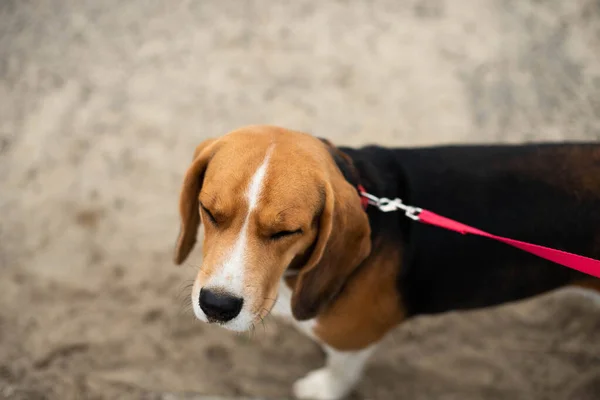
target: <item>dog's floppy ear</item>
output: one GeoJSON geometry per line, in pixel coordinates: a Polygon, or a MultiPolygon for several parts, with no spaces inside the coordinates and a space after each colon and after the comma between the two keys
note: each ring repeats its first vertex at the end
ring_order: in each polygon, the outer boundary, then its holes
{"type": "Polygon", "coordinates": [[[181,220],[181,224],[180,233],[177,242],[174,257],[174,261],[178,266],[186,259],[193,248],[196,242],[198,228],[200,224],[199,205],[198,198],[207,165],[213,153],[213,145],[216,139],[207,139],[196,147],[192,163],[186,172],[180,194],[179,203],[179,209],[181,220]]]}
{"type": "Polygon", "coordinates": [[[368,218],[361,206],[360,199],[356,191],[337,170],[332,179],[322,179],[322,209],[319,221],[318,233],[310,255],[307,262],[301,269],[295,283],[292,298],[292,313],[297,320],[305,320],[315,317],[324,305],[328,303],[339,292],[346,281],[352,273],[369,254],[371,249],[370,230],[368,218]]]}

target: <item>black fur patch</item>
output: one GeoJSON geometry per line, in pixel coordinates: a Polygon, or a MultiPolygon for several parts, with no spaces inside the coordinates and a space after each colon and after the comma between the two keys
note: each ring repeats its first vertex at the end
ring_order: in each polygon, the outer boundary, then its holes
{"type": "MultiPolygon", "coordinates": [[[[533,145],[475,146],[456,146],[404,149],[392,149],[370,146],[359,149],[341,148],[352,160],[367,191],[381,197],[399,197],[409,204],[423,208],[492,233],[559,249],[594,258],[600,258],[600,190],[593,189],[600,187],[600,144],[537,144],[533,145]],[[580,191],[555,182],[553,174],[548,174],[548,165],[564,176],[585,176],[592,189],[580,191]],[[578,164],[571,159],[575,153],[578,158],[585,157],[588,162],[578,164]]],[[[397,242],[405,251],[404,261],[399,265],[398,287],[409,315],[436,313],[451,310],[485,307],[536,295],[587,276],[498,242],[474,236],[466,236],[409,220],[401,213],[384,213],[371,206],[368,210],[373,239],[397,242]]]]}

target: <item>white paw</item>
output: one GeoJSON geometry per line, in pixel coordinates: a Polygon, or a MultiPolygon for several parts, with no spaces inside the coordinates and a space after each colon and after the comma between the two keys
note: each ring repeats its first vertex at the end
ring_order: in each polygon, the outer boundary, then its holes
{"type": "Polygon", "coordinates": [[[293,386],[293,392],[295,397],[299,399],[324,400],[339,400],[348,394],[352,388],[353,383],[335,376],[329,368],[322,368],[311,372],[303,378],[296,381],[293,386]]]}

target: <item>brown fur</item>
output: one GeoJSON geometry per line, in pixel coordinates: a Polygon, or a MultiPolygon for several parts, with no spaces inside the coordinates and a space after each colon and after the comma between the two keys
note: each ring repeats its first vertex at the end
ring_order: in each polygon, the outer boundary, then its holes
{"type": "Polygon", "coordinates": [[[533,175],[539,180],[564,189],[581,197],[590,196],[597,197],[600,193],[600,151],[596,148],[583,145],[579,147],[566,149],[556,148],[550,148],[539,152],[536,157],[530,157],[514,160],[513,164],[523,175],[533,175]]]}
{"type": "Polygon", "coordinates": [[[405,315],[396,285],[398,270],[401,254],[397,243],[383,243],[376,248],[346,284],[344,290],[317,318],[314,332],[323,342],[340,351],[350,351],[362,349],[382,339],[386,333],[403,320],[405,315]]]}
{"type": "Polygon", "coordinates": [[[346,280],[371,251],[370,230],[367,217],[362,209],[355,189],[348,184],[340,173],[332,173],[332,178],[324,189],[324,208],[320,217],[318,237],[311,257],[301,270],[296,283],[292,298],[292,310],[295,318],[303,320],[315,317],[322,306],[330,301],[339,291],[346,280]]]}
{"type": "Polygon", "coordinates": [[[179,265],[185,260],[191,251],[195,244],[200,220],[197,195],[200,189],[201,178],[207,165],[211,155],[211,148],[214,143],[214,139],[209,139],[197,146],[194,152],[193,162],[186,173],[180,194],[180,200],[179,207],[181,218],[181,227],[179,237],[176,246],[174,261],[179,265]]]}

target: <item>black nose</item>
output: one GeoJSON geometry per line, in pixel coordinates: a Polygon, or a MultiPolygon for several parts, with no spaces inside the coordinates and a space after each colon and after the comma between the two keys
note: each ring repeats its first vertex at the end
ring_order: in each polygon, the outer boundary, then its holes
{"type": "Polygon", "coordinates": [[[201,289],[199,299],[199,303],[200,307],[204,312],[210,322],[226,322],[236,317],[241,311],[243,303],[243,299],[221,292],[215,292],[208,289],[201,289]]]}

